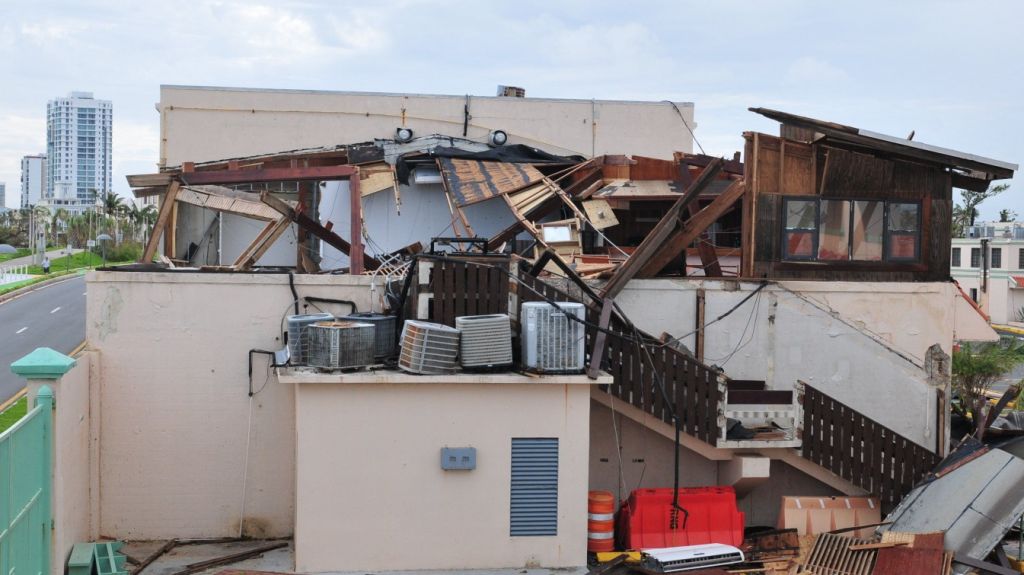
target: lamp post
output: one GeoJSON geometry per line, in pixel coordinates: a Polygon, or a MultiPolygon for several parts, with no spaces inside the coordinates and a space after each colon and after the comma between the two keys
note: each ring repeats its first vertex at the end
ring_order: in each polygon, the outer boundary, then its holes
{"type": "Polygon", "coordinates": [[[103,260],[103,266],[106,267],[106,242],[111,241],[112,237],[105,233],[97,236],[97,241],[100,242],[103,260]]]}

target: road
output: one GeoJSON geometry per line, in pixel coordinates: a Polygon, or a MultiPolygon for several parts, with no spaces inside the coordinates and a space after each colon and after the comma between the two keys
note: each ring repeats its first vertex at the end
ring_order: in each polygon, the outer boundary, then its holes
{"type": "Polygon", "coordinates": [[[0,404],[24,388],[25,380],[10,372],[10,364],[38,347],[49,347],[64,353],[71,353],[85,338],[86,287],[83,275],[75,278],[46,286],[0,304],[0,404]]]}

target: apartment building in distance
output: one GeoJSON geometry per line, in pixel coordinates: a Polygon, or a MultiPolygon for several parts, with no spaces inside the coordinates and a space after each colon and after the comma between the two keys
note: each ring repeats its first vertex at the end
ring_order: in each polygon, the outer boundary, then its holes
{"type": "Polygon", "coordinates": [[[53,207],[59,206],[71,212],[79,212],[94,206],[98,197],[112,189],[112,101],[95,99],[91,92],[71,92],[66,96],[47,102],[47,163],[46,188],[43,204],[53,207]]]}
{"type": "Polygon", "coordinates": [[[6,208],[6,184],[0,181],[0,208],[6,208]]]}
{"type": "Polygon", "coordinates": [[[41,154],[24,156],[21,160],[21,175],[20,182],[21,186],[20,201],[20,208],[26,208],[38,204],[43,199],[46,188],[46,154],[41,154]]]}
{"type": "Polygon", "coordinates": [[[967,228],[965,237],[952,239],[951,264],[951,275],[990,318],[991,322],[997,324],[1007,324],[1013,322],[1024,322],[1024,222],[980,222],[967,228]]]}

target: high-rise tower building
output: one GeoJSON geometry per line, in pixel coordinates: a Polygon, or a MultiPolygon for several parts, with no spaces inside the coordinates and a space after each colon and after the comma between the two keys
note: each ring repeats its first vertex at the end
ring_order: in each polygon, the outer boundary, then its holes
{"type": "Polygon", "coordinates": [[[24,208],[38,204],[43,197],[46,189],[46,154],[24,156],[21,160],[21,180],[20,207],[24,208]]]}
{"type": "Polygon", "coordinates": [[[72,92],[67,96],[50,101],[47,105],[47,140],[46,185],[44,198],[55,204],[75,203],[92,205],[103,194],[112,190],[112,105],[110,101],[95,99],[90,92],[72,92]]]}

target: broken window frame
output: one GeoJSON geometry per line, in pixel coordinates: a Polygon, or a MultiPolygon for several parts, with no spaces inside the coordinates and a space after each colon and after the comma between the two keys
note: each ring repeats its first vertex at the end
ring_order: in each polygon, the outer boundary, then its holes
{"type": "Polygon", "coordinates": [[[781,260],[792,262],[815,262],[825,264],[851,263],[858,264],[917,264],[921,263],[922,227],[922,205],[921,201],[890,200],[875,198],[845,197],[826,198],[795,195],[782,196],[781,209],[781,260]],[[868,202],[882,203],[883,210],[881,258],[876,259],[854,259],[854,213],[858,205],[868,202]],[[822,211],[822,202],[844,202],[848,211],[846,219],[847,251],[847,259],[827,259],[819,257],[820,236],[822,229],[821,215],[822,211]],[[790,227],[788,220],[790,202],[810,202],[814,204],[815,215],[813,228],[790,227]],[[895,206],[913,206],[916,217],[913,229],[890,229],[892,222],[892,211],[895,206]],[[807,232],[812,233],[812,256],[795,255],[790,253],[788,238],[792,233],[807,232]],[[894,238],[909,237],[913,239],[913,257],[898,257],[891,254],[894,238]]]}

